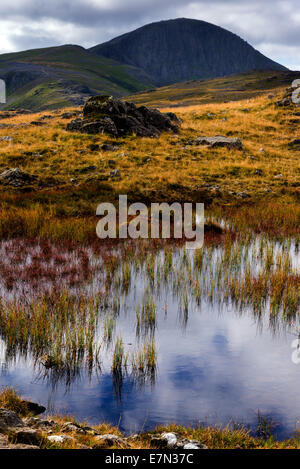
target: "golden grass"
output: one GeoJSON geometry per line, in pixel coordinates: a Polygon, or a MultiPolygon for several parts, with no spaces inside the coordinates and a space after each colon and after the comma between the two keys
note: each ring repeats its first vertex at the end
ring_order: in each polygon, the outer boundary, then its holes
{"type": "Polygon", "coordinates": [[[0,130],[0,137],[10,135],[14,142],[0,142],[0,171],[14,166],[39,177],[39,181],[25,188],[13,188],[0,184],[0,236],[11,236],[11,233],[47,236],[54,239],[95,236],[91,221],[83,227],[82,218],[94,216],[97,204],[102,201],[115,201],[120,193],[128,194],[130,201],[192,201],[229,209],[246,205],[254,214],[257,206],[263,211],[267,206],[270,214],[280,205],[286,205],[292,213],[297,206],[296,223],[299,221],[300,172],[298,150],[289,148],[288,143],[297,137],[298,126],[291,110],[283,110],[275,107],[273,103],[264,96],[240,102],[209,104],[177,108],[176,112],[183,121],[179,136],[164,134],[158,139],[129,137],[119,140],[120,149],[114,152],[92,151],[90,145],[116,140],[102,135],[92,136],[66,132],[66,122],[56,114],[41,127],[30,125],[31,120],[36,120],[44,114],[18,116],[0,121],[16,127],[0,130]],[[245,151],[229,150],[223,148],[211,149],[188,144],[199,135],[221,135],[240,137],[243,142],[245,151]],[[121,170],[121,180],[109,177],[112,167],[121,170]],[[242,199],[239,193],[247,193],[248,199],[242,199]],[[11,213],[12,206],[17,210],[11,213]],[[95,170],[86,168],[96,166],[95,170]]]}
{"type": "Polygon", "coordinates": [[[30,415],[29,408],[28,410],[27,402],[21,399],[21,398],[13,388],[9,387],[3,387],[0,393],[0,408],[5,408],[13,411],[17,413],[20,417],[24,417],[30,415]]]}

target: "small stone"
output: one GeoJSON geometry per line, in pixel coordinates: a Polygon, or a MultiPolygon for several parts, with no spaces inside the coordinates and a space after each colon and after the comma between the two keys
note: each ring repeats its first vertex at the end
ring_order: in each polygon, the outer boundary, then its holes
{"type": "Polygon", "coordinates": [[[237,193],[237,196],[240,198],[245,199],[250,197],[248,193],[244,192],[239,192],[241,193],[237,193]]]}
{"type": "Polygon", "coordinates": [[[73,441],[73,438],[67,435],[50,435],[52,436],[48,436],[47,438],[50,442],[62,444],[69,441],[69,442],[73,441]]]}
{"type": "Polygon", "coordinates": [[[36,126],[42,126],[46,125],[46,123],[42,121],[33,121],[29,124],[36,126]]]}
{"type": "Polygon", "coordinates": [[[111,152],[118,150],[119,146],[114,145],[110,144],[103,144],[101,148],[101,150],[106,152],[109,151],[113,151],[111,152]]]}
{"type": "Polygon", "coordinates": [[[107,445],[107,446],[120,445],[126,445],[126,442],[121,438],[115,435],[111,434],[105,434],[103,435],[99,435],[94,438],[94,441],[103,443],[107,445]]]}
{"type": "Polygon", "coordinates": [[[94,428],[88,426],[85,426],[81,428],[85,431],[85,433],[93,436],[97,436],[99,435],[99,431],[98,433],[94,428]]]}
{"type": "Polygon", "coordinates": [[[205,445],[201,444],[197,442],[198,443],[189,442],[183,446],[183,449],[188,450],[194,450],[201,449],[206,450],[209,448],[205,445]]]}
{"type": "Polygon", "coordinates": [[[91,166],[86,166],[78,169],[78,173],[79,171],[82,175],[83,174],[94,171],[98,168],[97,167],[93,165],[89,165],[91,166]]]}
{"type": "Polygon", "coordinates": [[[189,443],[185,445],[184,444],[183,449],[188,450],[195,450],[200,448],[196,445],[192,443],[189,443]]]}
{"type": "Polygon", "coordinates": [[[117,169],[113,169],[115,170],[110,171],[110,176],[113,178],[119,178],[121,175],[120,171],[117,169]]]}
{"type": "Polygon", "coordinates": [[[89,146],[89,150],[93,152],[101,150],[100,149],[100,145],[98,144],[90,144],[89,146]]]}
{"type": "Polygon", "coordinates": [[[222,136],[217,136],[213,137],[199,137],[193,142],[197,145],[205,145],[211,148],[220,147],[225,147],[229,149],[236,149],[242,151],[243,147],[241,140],[238,138],[229,138],[222,136]]]}
{"type": "Polygon", "coordinates": [[[85,434],[86,433],[85,430],[78,425],[75,424],[71,422],[66,422],[62,428],[62,431],[70,432],[75,433],[85,434]]]}
{"type": "Polygon", "coordinates": [[[296,139],[294,140],[290,142],[289,142],[288,146],[292,148],[290,149],[294,149],[299,150],[300,148],[300,139],[296,139]]]}
{"type": "Polygon", "coordinates": [[[13,138],[9,136],[4,136],[0,138],[0,141],[12,142],[13,140],[13,138]]]}
{"type": "Polygon", "coordinates": [[[18,168],[13,168],[7,170],[0,174],[0,180],[11,186],[18,187],[23,185],[27,183],[30,183],[36,180],[36,176],[31,175],[22,171],[18,168]]]}

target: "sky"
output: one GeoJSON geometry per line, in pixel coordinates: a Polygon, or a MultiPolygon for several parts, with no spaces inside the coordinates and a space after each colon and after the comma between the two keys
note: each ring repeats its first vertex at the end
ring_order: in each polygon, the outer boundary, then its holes
{"type": "Polygon", "coordinates": [[[191,0],[0,0],[0,53],[11,52],[35,48],[66,44],[76,44],[86,47],[90,47],[151,22],[182,17],[204,20],[223,27],[239,35],[262,53],[293,70],[300,70],[300,13],[298,0],[211,0],[205,1],[191,0]]]}

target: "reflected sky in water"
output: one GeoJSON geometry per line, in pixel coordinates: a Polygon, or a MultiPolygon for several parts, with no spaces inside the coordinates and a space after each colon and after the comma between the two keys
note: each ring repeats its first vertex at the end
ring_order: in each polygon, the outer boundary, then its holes
{"type": "MultiPolygon", "coordinates": [[[[292,435],[300,415],[300,365],[296,365],[291,361],[292,342],[295,338],[291,330],[270,328],[267,317],[258,322],[250,312],[236,313],[229,305],[219,308],[203,301],[200,307],[190,308],[188,320],[185,328],[176,300],[167,293],[168,307],[165,315],[166,296],[162,295],[157,306],[158,322],[155,337],[158,354],[158,364],[155,381],[139,382],[129,375],[123,377],[122,383],[115,383],[110,371],[109,353],[103,355],[102,370],[89,376],[85,371],[68,386],[61,380],[55,384],[45,377],[39,376],[30,359],[18,358],[13,363],[5,364],[5,345],[1,345],[1,385],[13,385],[21,394],[46,406],[49,413],[58,411],[73,414],[79,419],[95,423],[103,420],[115,424],[127,432],[151,428],[159,423],[163,424],[175,422],[184,425],[202,422],[213,424],[242,423],[255,429],[257,425],[257,411],[273,420],[273,432],[280,438],[292,435]]],[[[117,322],[117,333],[122,335],[126,349],[130,351],[136,339],[134,298],[139,289],[139,283],[129,297],[117,322]]]]}

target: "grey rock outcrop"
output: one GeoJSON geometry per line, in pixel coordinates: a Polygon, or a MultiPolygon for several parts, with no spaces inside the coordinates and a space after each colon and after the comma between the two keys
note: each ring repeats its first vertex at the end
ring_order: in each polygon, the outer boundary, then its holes
{"type": "Polygon", "coordinates": [[[168,113],[164,114],[156,109],[150,109],[144,106],[137,107],[134,103],[119,100],[111,96],[96,96],[89,99],[86,103],[83,109],[83,119],[76,119],[70,122],[67,126],[67,130],[72,131],[78,131],[84,133],[93,134],[106,133],[112,136],[117,137],[128,135],[135,135],[141,137],[158,137],[164,131],[177,133],[181,122],[174,113],[168,113]]]}

